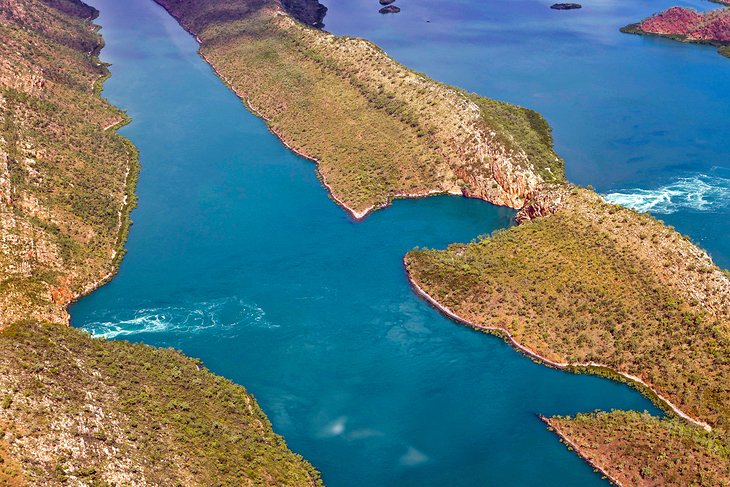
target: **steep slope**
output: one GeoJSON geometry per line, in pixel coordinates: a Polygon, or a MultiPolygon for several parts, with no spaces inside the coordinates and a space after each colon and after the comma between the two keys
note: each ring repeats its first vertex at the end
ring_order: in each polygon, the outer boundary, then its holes
{"type": "Polygon", "coordinates": [[[74,298],[90,290],[109,278],[121,254],[130,209],[134,202],[133,187],[138,172],[135,147],[109,129],[125,121],[125,115],[98,96],[99,84],[106,70],[94,57],[102,42],[87,20],[95,11],[72,1],[44,2],[20,0],[3,0],[0,4],[0,112],[0,319],[0,327],[21,319],[33,319],[62,323],[69,321],[64,307],[74,298]]]}
{"type": "Polygon", "coordinates": [[[472,95],[434,81],[395,62],[376,46],[362,39],[338,37],[307,26],[291,17],[276,0],[221,0],[202,2],[187,0],[157,0],[201,42],[201,54],[251,109],[267,120],[270,127],[292,150],[317,161],[319,172],[334,198],[359,218],[395,198],[419,196],[442,192],[471,195],[497,204],[520,208],[546,181],[563,181],[562,161],[553,153],[549,127],[537,112],[472,95]]]}
{"type": "Polygon", "coordinates": [[[90,21],[97,12],[77,0],[0,0],[0,263],[0,485],[320,485],[319,474],[299,456],[289,451],[246,390],[201,368],[199,363],[174,351],[95,339],[67,326],[66,304],[109,279],[122,255],[138,166],[135,148],[113,130],[127,118],[100,97],[100,84],[107,71],[95,56],[103,44],[90,21]]]}

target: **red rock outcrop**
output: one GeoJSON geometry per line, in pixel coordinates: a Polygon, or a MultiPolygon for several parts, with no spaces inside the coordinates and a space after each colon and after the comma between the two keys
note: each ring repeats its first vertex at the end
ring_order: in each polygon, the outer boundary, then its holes
{"type": "Polygon", "coordinates": [[[679,7],[673,7],[665,11],[647,18],[639,24],[639,28],[646,33],[681,37],[689,41],[707,41],[730,42],[730,9],[721,9],[704,13],[701,13],[689,8],[679,7]]]}

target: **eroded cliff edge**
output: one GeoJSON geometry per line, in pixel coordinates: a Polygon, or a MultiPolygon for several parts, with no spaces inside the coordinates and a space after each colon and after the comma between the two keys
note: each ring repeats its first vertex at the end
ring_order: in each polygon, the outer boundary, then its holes
{"type": "Polygon", "coordinates": [[[136,149],[113,130],[127,118],[100,96],[100,83],[108,73],[96,56],[103,42],[91,22],[97,11],[76,0],[0,0],[0,251],[0,485],[320,485],[319,474],[298,455],[290,452],[246,389],[207,371],[199,362],[174,351],[92,338],[68,325],[67,303],[110,279],[122,255],[138,166],[136,149]]]}

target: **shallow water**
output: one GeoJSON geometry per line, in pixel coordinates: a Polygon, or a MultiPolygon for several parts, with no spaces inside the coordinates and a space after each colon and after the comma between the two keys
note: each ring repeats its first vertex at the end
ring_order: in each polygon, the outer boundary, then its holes
{"type": "Polygon", "coordinates": [[[212,370],[248,387],[291,447],[315,464],[330,486],[411,485],[605,485],[599,476],[548,432],[535,414],[568,414],[600,408],[646,409],[659,413],[645,398],[626,386],[596,377],[567,374],[538,365],[510,349],[502,340],[452,323],[412,293],[401,265],[402,255],[414,246],[444,247],[511,224],[514,212],[474,200],[446,196],[399,202],[357,224],[332,202],[316,178],[313,164],[292,154],[227,90],[196,54],[196,43],[150,0],[95,0],[107,45],[101,56],[114,65],[104,95],[128,111],[134,122],[121,130],[140,148],[142,168],[138,189],[140,201],[119,275],[113,281],[72,307],[73,324],[99,335],[173,347],[202,359],[212,370]]]}
{"type": "Polygon", "coordinates": [[[554,0],[456,0],[446,3],[436,0],[396,0],[403,10],[398,15],[378,15],[376,0],[338,0],[327,3],[326,28],[334,33],[360,36],[373,40],[399,61],[432,77],[495,98],[527,106],[541,112],[553,126],[557,152],[565,158],[568,179],[582,185],[592,185],[602,193],[620,193],[611,200],[653,212],[708,250],[719,265],[730,269],[730,151],[727,125],[730,114],[730,60],[717,54],[715,48],[620,33],[619,28],[676,4],[702,10],[719,8],[717,4],[702,0],[645,0],[637,1],[585,0],[581,10],[557,11],[548,8],[554,0]]]}

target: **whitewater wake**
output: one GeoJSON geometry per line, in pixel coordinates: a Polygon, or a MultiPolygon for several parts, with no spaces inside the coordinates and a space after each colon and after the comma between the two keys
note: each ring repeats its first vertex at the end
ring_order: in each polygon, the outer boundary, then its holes
{"type": "Polygon", "coordinates": [[[646,189],[636,188],[610,193],[604,196],[606,201],[628,207],[643,212],[649,212],[657,214],[670,214],[682,210],[688,210],[704,212],[716,212],[730,208],[730,179],[700,174],[695,176],[678,179],[671,183],[656,189],[646,189]]]}
{"type": "Polygon", "coordinates": [[[127,313],[116,313],[103,319],[85,324],[83,328],[95,337],[101,337],[109,339],[145,333],[176,333],[185,334],[198,333],[204,330],[213,329],[220,331],[232,330],[240,326],[253,326],[271,328],[276,327],[266,320],[264,309],[239,299],[231,297],[206,302],[194,303],[187,306],[169,306],[135,310],[127,313]]]}

